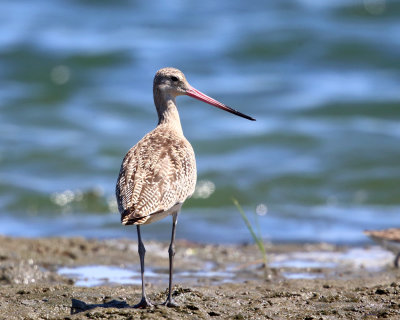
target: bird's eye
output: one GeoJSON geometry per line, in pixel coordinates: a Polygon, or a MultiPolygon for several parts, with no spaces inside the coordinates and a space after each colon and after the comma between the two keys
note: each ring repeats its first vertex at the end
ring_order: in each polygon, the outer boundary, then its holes
{"type": "Polygon", "coordinates": [[[174,76],[171,76],[171,80],[174,82],[177,82],[178,80],[178,78],[174,76]]]}

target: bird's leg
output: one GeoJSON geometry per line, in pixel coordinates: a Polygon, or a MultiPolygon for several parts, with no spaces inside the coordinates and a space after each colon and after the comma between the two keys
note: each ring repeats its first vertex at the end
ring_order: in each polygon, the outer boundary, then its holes
{"type": "Polygon", "coordinates": [[[400,251],[395,258],[394,262],[394,266],[397,268],[399,268],[400,253],[400,251]]]}
{"type": "Polygon", "coordinates": [[[175,240],[176,226],[178,215],[179,211],[173,214],[173,221],[172,230],[171,241],[168,252],[169,254],[169,287],[167,299],[164,304],[165,305],[169,307],[175,307],[179,306],[174,301],[172,297],[172,288],[173,268],[173,260],[175,253],[175,240]]]}
{"type": "Polygon", "coordinates": [[[144,308],[153,306],[149,300],[147,299],[145,291],[144,274],[144,263],[145,253],[146,251],[143,243],[141,238],[140,227],[141,226],[137,225],[138,245],[138,251],[140,259],[141,271],[142,291],[142,297],[140,302],[133,307],[136,308],[144,308]]]}

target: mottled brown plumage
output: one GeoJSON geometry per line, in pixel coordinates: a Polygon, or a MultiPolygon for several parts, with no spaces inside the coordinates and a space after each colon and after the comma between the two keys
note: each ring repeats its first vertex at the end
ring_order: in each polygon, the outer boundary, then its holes
{"type": "Polygon", "coordinates": [[[138,247],[141,265],[142,289],[142,299],[135,307],[144,308],[152,305],[146,296],[144,282],[144,264],[145,248],[141,239],[140,225],[156,221],[168,215],[172,215],[173,219],[171,242],[169,249],[169,288],[167,300],[164,305],[171,306],[176,306],[173,300],[171,291],[172,283],[175,230],[178,214],[184,201],[193,194],[196,182],[196,164],[193,148],[183,135],[175,100],[178,95],[187,95],[208,103],[219,108],[250,120],[254,119],[231,108],[209,97],[190,86],[182,72],[173,68],[163,68],[156,73],[153,86],[153,94],[159,120],[156,128],[146,135],[133,147],[128,151],[122,163],[116,187],[116,194],[122,225],[137,225],[138,247]]]}
{"type": "Polygon", "coordinates": [[[194,193],[196,179],[196,165],[194,151],[190,144],[181,133],[173,126],[166,124],[161,124],[148,134],[129,150],[122,163],[116,190],[119,210],[121,214],[121,222],[126,225],[133,224],[147,224],[158,220],[169,214],[173,213],[170,209],[174,207],[178,210],[184,201],[194,193]]]}

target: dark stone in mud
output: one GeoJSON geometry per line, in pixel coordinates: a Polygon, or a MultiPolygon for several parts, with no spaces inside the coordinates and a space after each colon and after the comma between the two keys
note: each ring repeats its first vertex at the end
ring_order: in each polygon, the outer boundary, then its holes
{"type": "Polygon", "coordinates": [[[380,288],[376,290],[375,293],[376,294],[381,295],[385,295],[389,294],[388,290],[382,289],[380,288]]]}

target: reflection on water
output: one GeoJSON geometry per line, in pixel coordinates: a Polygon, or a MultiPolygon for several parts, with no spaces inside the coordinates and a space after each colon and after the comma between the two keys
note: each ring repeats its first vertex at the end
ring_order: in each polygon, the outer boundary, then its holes
{"type": "MultiPolygon", "coordinates": [[[[344,269],[353,271],[361,269],[373,272],[380,272],[393,263],[393,254],[375,246],[370,248],[353,247],[343,252],[333,251],[294,252],[268,255],[270,260],[269,267],[276,270],[278,275],[287,279],[309,279],[330,277],[337,278],[338,275],[342,275],[344,269]]],[[[90,265],[77,267],[63,267],[58,270],[59,275],[74,279],[76,286],[89,287],[93,286],[118,284],[131,285],[137,285],[141,284],[140,270],[110,266],[90,265]]],[[[219,284],[223,282],[240,282],[244,280],[242,271],[245,275],[245,279],[257,278],[256,265],[251,266],[247,265],[245,269],[237,265],[223,266],[217,266],[212,263],[199,261],[198,266],[200,270],[194,271],[175,270],[174,279],[181,283],[194,283],[206,280],[213,284],[219,284]]],[[[146,278],[150,278],[152,282],[158,282],[166,285],[168,281],[168,270],[162,269],[146,269],[146,278]]]]}
{"type": "MultiPolygon", "coordinates": [[[[249,4],[228,1],[192,3],[178,2],[162,2],[157,6],[145,2],[39,1],[32,2],[25,0],[0,2],[0,112],[0,233],[30,236],[57,235],[79,235],[95,237],[134,236],[134,229],[120,226],[114,199],[114,186],[122,158],[126,151],[157,123],[152,98],[152,79],[156,70],[165,66],[174,66],[183,70],[192,85],[212,96],[256,118],[253,124],[186,97],[178,98],[183,129],[195,149],[199,174],[199,183],[194,197],[184,205],[177,237],[206,242],[236,242],[250,240],[250,235],[230,201],[233,196],[249,211],[258,213],[260,227],[265,239],[277,241],[326,241],[347,243],[367,241],[361,230],[389,227],[400,224],[400,147],[400,93],[398,89],[400,62],[400,5],[395,0],[353,1],[255,1],[249,4]]],[[[167,219],[146,228],[148,237],[167,240],[171,221],[167,219]]]]}
{"type": "MultiPolygon", "coordinates": [[[[66,277],[71,278],[75,280],[74,285],[88,287],[111,284],[137,285],[141,284],[141,272],[114,266],[109,266],[91,265],[93,266],[69,267],[63,267],[58,270],[59,274],[66,277]]],[[[204,271],[188,271],[174,272],[174,280],[181,282],[195,282],[196,280],[209,279],[214,283],[231,282],[238,281],[238,279],[234,279],[235,274],[227,271],[214,271],[205,269],[204,271]]],[[[145,276],[153,281],[161,282],[167,285],[169,277],[167,271],[163,272],[146,268],[145,276]]]]}

